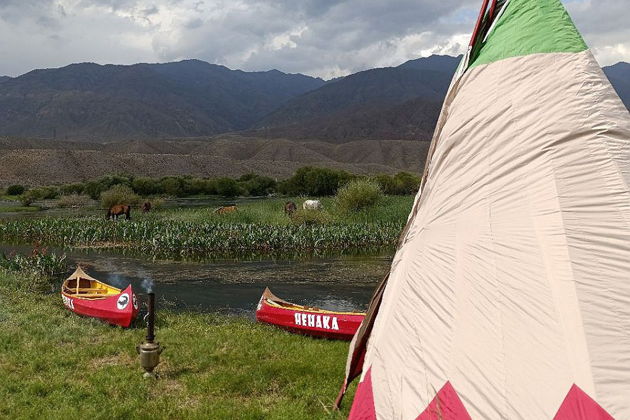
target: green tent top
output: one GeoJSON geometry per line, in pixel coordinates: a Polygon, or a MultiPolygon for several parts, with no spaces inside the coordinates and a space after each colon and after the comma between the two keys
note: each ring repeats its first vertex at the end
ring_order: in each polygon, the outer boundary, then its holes
{"type": "Polygon", "coordinates": [[[559,0],[508,0],[502,10],[498,10],[496,20],[490,28],[487,35],[481,34],[477,43],[473,48],[473,54],[470,59],[469,68],[498,61],[507,58],[539,53],[580,52],[588,48],[564,7],[559,0]]]}

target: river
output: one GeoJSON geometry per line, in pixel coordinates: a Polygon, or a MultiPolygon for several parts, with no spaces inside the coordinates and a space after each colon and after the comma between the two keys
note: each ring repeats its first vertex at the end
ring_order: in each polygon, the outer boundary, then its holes
{"type": "MultiPolygon", "coordinates": [[[[388,270],[391,259],[390,255],[362,255],[292,259],[226,260],[198,262],[163,260],[154,260],[136,255],[127,256],[114,251],[80,250],[65,250],[49,248],[49,252],[66,253],[70,268],[79,264],[94,277],[122,289],[131,283],[138,293],[144,293],[146,282],[153,282],[156,295],[161,303],[177,310],[210,311],[251,316],[264,289],[268,287],[278,296],[294,303],[316,306],[331,310],[360,311],[365,309],[376,286],[388,270]]],[[[31,253],[32,247],[0,244],[0,251],[8,254],[14,252],[26,254],[31,253]]],[[[58,278],[59,286],[64,277],[58,278]]]]}
{"type": "MultiPolygon", "coordinates": [[[[251,316],[265,287],[269,287],[277,296],[294,303],[320,307],[331,310],[358,311],[365,310],[375,288],[389,268],[393,251],[355,255],[317,256],[294,258],[253,258],[246,256],[242,259],[193,261],[157,260],[141,254],[107,250],[77,250],[57,249],[53,247],[49,251],[67,255],[70,268],[79,264],[90,274],[100,280],[120,288],[132,284],[137,293],[144,293],[143,281],[153,281],[159,302],[176,310],[210,311],[251,316]]],[[[3,218],[44,217],[72,213],[73,211],[53,209],[39,212],[4,214],[3,218]]],[[[179,200],[167,205],[175,207],[190,207],[214,205],[206,200],[179,200]]],[[[0,252],[9,253],[13,252],[30,253],[33,247],[0,244],[0,252]]],[[[59,286],[63,280],[62,275],[58,280],[59,286]]]]}

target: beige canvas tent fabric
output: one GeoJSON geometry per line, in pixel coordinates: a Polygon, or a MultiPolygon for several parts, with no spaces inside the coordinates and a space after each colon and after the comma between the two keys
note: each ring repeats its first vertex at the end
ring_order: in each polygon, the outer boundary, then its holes
{"type": "Polygon", "coordinates": [[[553,419],[574,383],[615,419],[630,419],[630,116],[589,51],[577,53],[551,53],[514,57],[470,69],[460,78],[444,108],[441,130],[436,138],[422,193],[418,195],[408,230],[397,253],[367,347],[362,380],[369,370],[375,415],[380,419],[415,419],[449,381],[472,419],[553,419]]]}

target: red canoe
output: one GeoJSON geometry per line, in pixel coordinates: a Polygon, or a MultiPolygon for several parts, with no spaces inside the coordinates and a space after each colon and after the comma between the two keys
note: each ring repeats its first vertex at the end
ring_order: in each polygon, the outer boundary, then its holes
{"type": "Polygon", "coordinates": [[[351,312],[339,312],[329,311],[317,308],[298,305],[287,302],[273,295],[270,290],[266,288],[257,306],[256,315],[257,321],[274,325],[292,332],[313,336],[344,340],[351,340],[365,317],[365,313],[351,312]]]}
{"type": "Polygon", "coordinates": [[[79,266],[76,270],[63,284],[61,292],[62,301],[66,307],[77,314],[97,318],[114,325],[125,327],[129,326],[138,313],[138,302],[130,284],[126,289],[121,290],[94,279],[83,271],[79,266]]]}

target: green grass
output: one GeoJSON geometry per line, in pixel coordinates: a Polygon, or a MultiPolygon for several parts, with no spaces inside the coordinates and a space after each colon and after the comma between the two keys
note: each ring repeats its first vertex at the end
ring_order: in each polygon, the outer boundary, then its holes
{"type": "Polygon", "coordinates": [[[286,199],[271,199],[250,201],[240,206],[237,212],[221,215],[214,213],[214,208],[190,209],[169,209],[144,215],[137,212],[133,215],[133,220],[113,222],[97,216],[87,217],[65,217],[13,220],[0,222],[0,241],[29,242],[76,247],[113,248],[133,249],[157,257],[176,258],[180,257],[191,258],[197,257],[294,252],[327,252],[343,250],[390,247],[394,246],[403,227],[412,202],[412,197],[385,197],[378,205],[360,212],[344,212],[337,209],[333,199],[323,199],[327,223],[310,225],[296,225],[283,213],[283,205],[286,199]]]}
{"type": "MultiPolygon", "coordinates": [[[[272,198],[256,200],[248,200],[241,204],[237,202],[238,210],[237,212],[220,215],[214,213],[215,208],[205,208],[167,209],[156,212],[155,216],[165,220],[199,222],[243,223],[252,224],[283,225],[291,224],[291,219],[284,214],[284,204],[288,201],[294,201],[300,209],[306,198],[292,198],[272,198]]],[[[385,196],[378,204],[359,212],[345,212],[338,208],[334,198],[330,197],[321,198],[324,212],[331,216],[332,223],[345,224],[388,222],[404,224],[411,208],[413,201],[413,196],[385,196]]]]}
{"type": "Polygon", "coordinates": [[[0,195],[0,200],[3,201],[19,201],[20,196],[6,195],[6,194],[4,195],[0,195]]]}
{"type": "MultiPolygon", "coordinates": [[[[341,413],[329,411],[343,377],[348,344],[292,335],[269,326],[259,325],[245,319],[208,314],[158,312],[157,338],[165,348],[157,371],[161,377],[156,381],[143,379],[134,347],[144,339],[144,330],[111,327],[92,319],[76,316],[63,307],[57,294],[45,295],[26,290],[27,282],[22,276],[0,271],[0,405],[0,418],[154,418],[335,419],[347,417],[349,402],[341,413]]],[[[353,386],[347,401],[351,401],[353,386]]]]}

